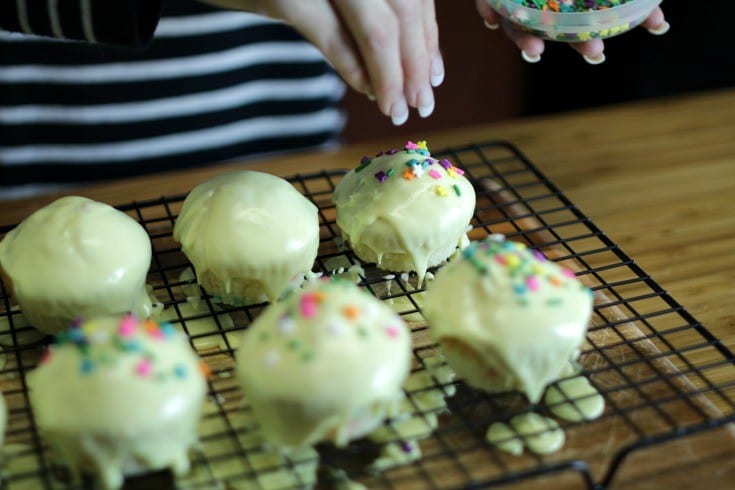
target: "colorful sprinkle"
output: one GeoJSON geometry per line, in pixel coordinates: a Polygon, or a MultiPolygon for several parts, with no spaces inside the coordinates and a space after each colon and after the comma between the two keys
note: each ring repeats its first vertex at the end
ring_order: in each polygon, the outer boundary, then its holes
{"type": "Polygon", "coordinates": [[[414,179],[416,176],[411,169],[405,169],[402,175],[404,179],[409,180],[409,181],[414,179]]]}
{"type": "Polygon", "coordinates": [[[441,159],[443,160],[439,160],[438,164],[446,170],[452,167],[452,163],[450,161],[446,159],[441,159]]]}
{"type": "Polygon", "coordinates": [[[446,197],[448,196],[448,192],[446,188],[444,186],[438,185],[435,190],[436,194],[437,195],[441,197],[446,197]]]}
{"type": "Polygon", "coordinates": [[[121,319],[118,330],[118,334],[123,337],[128,337],[134,334],[138,324],[137,319],[131,315],[129,315],[121,319]]]}
{"type": "Polygon", "coordinates": [[[372,159],[366,156],[363,156],[360,162],[360,165],[356,168],[355,172],[359,172],[372,163],[372,159]]]}
{"type": "Polygon", "coordinates": [[[270,350],[266,355],[264,360],[267,367],[273,367],[279,362],[280,358],[279,353],[274,350],[270,350]]]}
{"type": "Polygon", "coordinates": [[[418,145],[415,143],[411,141],[408,141],[405,146],[405,149],[408,150],[416,150],[420,149],[418,145]]]}
{"type": "Polygon", "coordinates": [[[142,377],[146,377],[152,375],[152,366],[151,362],[147,359],[142,359],[135,365],[135,370],[138,375],[142,377]]]}
{"type": "Polygon", "coordinates": [[[342,312],[345,317],[351,320],[353,320],[357,318],[359,314],[359,309],[356,307],[351,305],[343,308],[342,312]]]}
{"type": "Polygon", "coordinates": [[[411,168],[415,166],[420,166],[422,162],[417,159],[409,159],[404,165],[410,168],[411,168]]]}
{"type": "Polygon", "coordinates": [[[462,195],[461,192],[460,187],[456,184],[455,184],[452,186],[455,192],[455,193],[458,197],[462,195]]]}
{"type": "Polygon", "coordinates": [[[374,174],[375,178],[381,183],[384,183],[387,179],[387,174],[383,171],[381,170],[374,174]]]}
{"type": "Polygon", "coordinates": [[[424,170],[422,166],[420,165],[414,165],[412,168],[412,172],[416,177],[420,177],[424,174],[424,170]]]}
{"type": "Polygon", "coordinates": [[[389,177],[393,175],[395,173],[395,169],[393,168],[389,168],[387,172],[387,176],[389,177]]]}
{"type": "Polygon", "coordinates": [[[199,366],[199,370],[202,375],[208,380],[212,378],[212,372],[210,368],[206,363],[200,361],[199,366]]]}
{"type": "Polygon", "coordinates": [[[45,348],[47,349],[44,349],[41,355],[39,362],[40,364],[44,364],[51,361],[52,356],[52,352],[49,348],[45,348]]]}
{"type": "Polygon", "coordinates": [[[286,335],[291,334],[295,329],[296,324],[292,318],[286,314],[285,314],[279,318],[278,329],[281,334],[286,335]]]}
{"type": "Polygon", "coordinates": [[[574,278],[575,276],[574,272],[567,268],[562,268],[561,270],[562,274],[568,278],[574,278]]]}
{"type": "Polygon", "coordinates": [[[399,150],[394,148],[395,149],[391,149],[386,152],[388,155],[392,155],[396,154],[399,150]]]}
{"type": "Polygon", "coordinates": [[[540,286],[540,282],[537,276],[529,276],[526,280],[526,284],[529,289],[530,290],[534,292],[539,290],[540,286]]]}
{"type": "Polygon", "coordinates": [[[174,366],[174,375],[178,378],[182,379],[186,377],[187,375],[187,370],[185,366],[181,364],[177,364],[179,365],[174,366]]]}
{"type": "Polygon", "coordinates": [[[87,374],[91,373],[94,369],[95,365],[93,361],[92,360],[88,358],[84,358],[81,363],[80,368],[80,369],[83,374],[87,374]]]}
{"type": "Polygon", "coordinates": [[[437,171],[432,169],[429,173],[430,176],[434,179],[439,179],[443,176],[437,171]]]}
{"type": "Polygon", "coordinates": [[[389,338],[394,339],[398,337],[400,333],[400,330],[395,326],[388,326],[384,329],[386,333],[389,338]]]}
{"type": "Polygon", "coordinates": [[[424,150],[428,151],[428,149],[426,141],[422,140],[423,141],[418,141],[416,144],[417,149],[424,150]]]}

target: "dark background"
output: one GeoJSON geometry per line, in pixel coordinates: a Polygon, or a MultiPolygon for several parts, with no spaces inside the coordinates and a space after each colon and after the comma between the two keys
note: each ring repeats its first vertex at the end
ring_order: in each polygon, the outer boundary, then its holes
{"type": "Polygon", "coordinates": [[[587,65],[578,54],[562,43],[548,42],[541,62],[533,65],[523,62],[516,47],[499,31],[490,31],[484,27],[471,0],[437,0],[437,14],[447,74],[444,84],[436,91],[437,107],[433,116],[422,121],[414,111],[406,125],[395,129],[364,96],[349,92],[345,102],[349,117],[345,137],[348,142],[405,135],[419,136],[430,130],[573,110],[635,100],[675,95],[735,86],[735,47],[733,43],[731,13],[735,13],[735,5],[726,0],[664,0],[662,7],[672,28],[665,36],[654,36],[641,28],[605,41],[607,62],[596,66],[587,65]]]}

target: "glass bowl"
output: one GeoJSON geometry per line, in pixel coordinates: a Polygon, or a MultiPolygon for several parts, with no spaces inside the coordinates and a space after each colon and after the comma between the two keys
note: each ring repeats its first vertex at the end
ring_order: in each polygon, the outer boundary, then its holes
{"type": "Polygon", "coordinates": [[[505,19],[521,29],[537,37],[551,41],[574,42],[586,41],[596,38],[604,39],[621,34],[636,27],[645,20],[662,0],[631,0],[618,6],[605,9],[585,12],[557,12],[550,10],[543,10],[523,6],[513,0],[486,0],[490,6],[494,9],[505,19]]]}

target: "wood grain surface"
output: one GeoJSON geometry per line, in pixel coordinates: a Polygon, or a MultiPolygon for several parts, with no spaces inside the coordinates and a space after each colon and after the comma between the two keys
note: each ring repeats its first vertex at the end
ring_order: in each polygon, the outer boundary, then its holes
{"type": "MultiPolygon", "coordinates": [[[[735,89],[675,98],[654,100],[580,112],[466,128],[457,128],[424,135],[397,134],[391,141],[379,141],[347,147],[328,153],[309,153],[139,178],[81,189],[73,193],[115,204],[185,192],[211,176],[235,168],[260,168],[284,176],[324,169],[353,167],[361,156],[386,147],[397,146],[407,139],[427,139],[432,150],[492,140],[510,140],[556,184],[583,212],[677,300],[731,350],[735,345],[735,313],[732,298],[735,264],[735,89]]],[[[637,453],[616,482],[617,488],[690,488],[696,483],[706,483],[706,488],[727,488],[735,485],[732,470],[735,452],[729,430],[716,430],[644,453],[637,453]]],[[[51,201],[55,195],[0,204],[0,224],[16,223],[37,208],[51,201]]],[[[735,383],[733,365],[724,364],[708,372],[716,383],[735,383]]],[[[733,411],[727,404],[713,399],[715,408],[733,411]]],[[[705,357],[697,360],[705,364],[716,359],[705,357]]]]}

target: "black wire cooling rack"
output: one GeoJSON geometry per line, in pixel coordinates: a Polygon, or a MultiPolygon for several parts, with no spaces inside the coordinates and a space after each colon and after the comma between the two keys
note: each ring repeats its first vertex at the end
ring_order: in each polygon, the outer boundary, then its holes
{"type": "MultiPolygon", "coordinates": [[[[463,168],[476,187],[478,199],[470,236],[473,240],[498,231],[536,248],[572,270],[595,291],[595,312],[579,362],[585,374],[605,398],[606,408],[600,419],[581,423],[559,422],[568,436],[564,448],[554,454],[510,456],[485,441],[485,431],[492,421],[504,421],[530,410],[548,414],[544,405],[530,407],[518,393],[491,395],[473,390],[447,375],[440,353],[429,339],[419,312],[423,290],[416,287],[415,277],[378,270],[371,264],[361,264],[340,242],[331,195],[344,172],[323,172],[294,176],[288,180],[319,207],[321,234],[320,252],[314,267],[315,274],[346,274],[401,313],[412,328],[414,344],[414,376],[425,376],[405,390],[414,426],[410,433],[399,430],[399,420],[385,423],[382,441],[360,440],[343,449],[325,447],[280,455],[261,445],[232,370],[239,335],[266,304],[236,307],[216,304],[194,284],[188,262],[172,238],[172,228],[185,196],[170,196],[120,206],[147,229],[155,251],[148,280],[163,309],[162,316],[183,329],[211,369],[210,392],[200,430],[201,445],[192,455],[192,472],[178,481],[165,472],[128,479],[125,488],[237,489],[242,488],[343,488],[345,475],[369,488],[483,488],[492,486],[560,488],[600,488],[616,485],[627,488],[657,468],[656,464],[625,464],[651,447],[676,455],[676,444],[706,430],[721,427],[735,420],[735,372],[733,355],[573,205],[528,159],[509,143],[488,143],[465,146],[435,153],[463,168]],[[407,455],[418,446],[423,456],[376,472],[374,460],[387,451],[407,455]],[[724,379],[711,374],[725,367],[731,371],[724,379]]],[[[92,488],[91,482],[71,483],[66,469],[57,466],[36,429],[28,401],[24,374],[35,366],[43,347],[49,343],[27,324],[3,288],[0,298],[0,341],[3,345],[0,384],[10,411],[4,451],[3,488],[92,488]]],[[[733,445],[735,436],[723,427],[719,443],[733,445]]],[[[1,237],[13,226],[0,227],[1,237]]]]}

